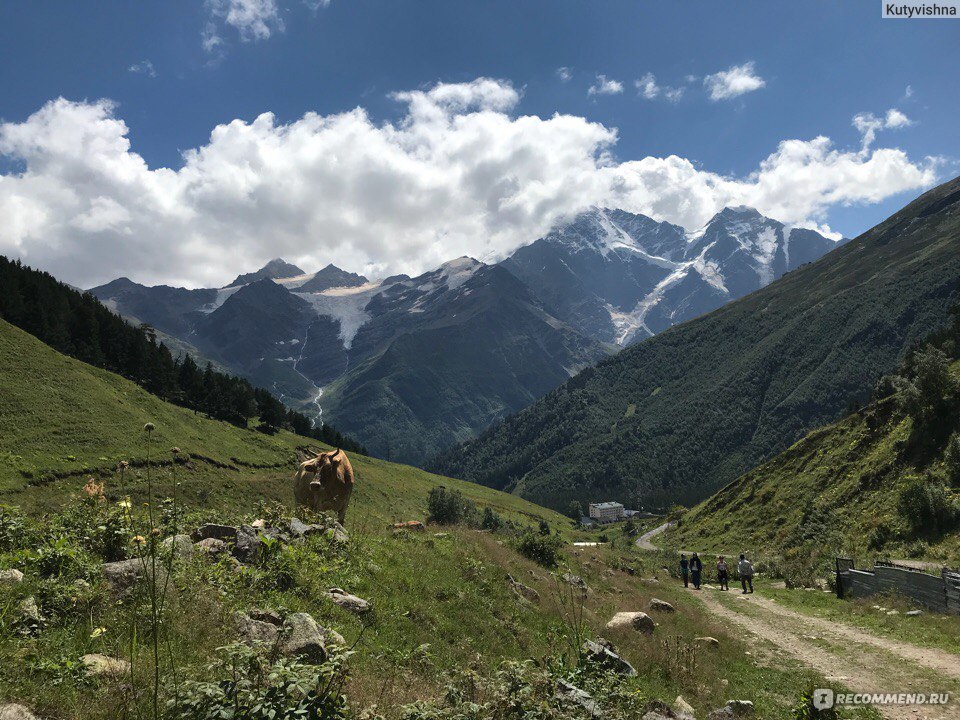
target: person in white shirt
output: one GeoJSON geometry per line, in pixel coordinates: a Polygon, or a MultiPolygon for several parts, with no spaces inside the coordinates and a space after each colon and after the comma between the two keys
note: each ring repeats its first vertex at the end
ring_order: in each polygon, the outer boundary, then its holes
{"type": "Polygon", "coordinates": [[[738,563],[738,570],[740,577],[743,590],[743,594],[752,593],[754,592],[752,582],[754,570],[751,562],[745,558],[745,554],[741,554],[738,563]]]}

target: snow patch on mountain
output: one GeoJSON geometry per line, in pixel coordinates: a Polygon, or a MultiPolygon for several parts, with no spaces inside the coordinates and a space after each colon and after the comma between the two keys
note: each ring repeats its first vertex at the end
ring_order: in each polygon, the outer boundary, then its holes
{"type": "Polygon", "coordinates": [[[234,286],[217,289],[217,294],[214,301],[198,308],[199,311],[208,314],[212,313],[224,304],[226,300],[246,285],[236,285],[234,286]]]}
{"type": "Polygon", "coordinates": [[[360,286],[331,288],[319,293],[293,293],[310,303],[317,315],[331,318],[339,323],[340,331],[338,335],[345,349],[350,349],[353,341],[360,328],[373,317],[366,310],[367,303],[381,290],[381,284],[371,282],[360,286]]]}

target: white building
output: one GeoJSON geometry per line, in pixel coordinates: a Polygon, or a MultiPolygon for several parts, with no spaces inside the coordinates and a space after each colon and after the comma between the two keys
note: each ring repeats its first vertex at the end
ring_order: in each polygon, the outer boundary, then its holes
{"type": "Polygon", "coordinates": [[[593,503],[589,504],[589,517],[599,523],[607,523],[622,520],[625,516],[625,510],[624,505],[616,502],[603,502],[601,503],[593,503]]]}

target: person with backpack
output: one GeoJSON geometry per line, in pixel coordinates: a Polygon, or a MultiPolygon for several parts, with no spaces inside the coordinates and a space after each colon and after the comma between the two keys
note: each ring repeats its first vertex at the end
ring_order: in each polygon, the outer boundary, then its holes
{"type": "Polygon", "coordinates": [[[725,590],[729,591],[729,569],[724,557],[719,555],[717,565],[717,571],[718,581],[721,591],[725,590]]]}
{"type": "Polygon", "coordinates": [[[702,570],[702,562],[697,553],[694,552],[690,560],[691,579],[696,590],[700,590],[702,570]]]}
{"type": "Polygon", "coordinates": [[[745,558],[745,554],[740,554],[738,566],[738,570],[740,577],[743,590],[743,594],[752,593],[754,592],[752,581],[754,573],[754,570],[751,562],[745,558]]]}
{"type": "Polygon", "coordinates": [[[685,555],[682,554],[680,561],[680,570],[684,585],[686,589],[689,585],[689,563],[685,555]]]}

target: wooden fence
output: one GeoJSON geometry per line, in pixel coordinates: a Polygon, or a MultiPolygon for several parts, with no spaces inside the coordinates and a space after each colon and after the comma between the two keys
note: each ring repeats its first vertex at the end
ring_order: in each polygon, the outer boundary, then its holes
{"type": "Polygon", "coordinates": [[[960,573],[943,568],[938,576],[918,569],[889,562],[877,562],[872,570],[859,570],[854,567],[854,560],[847,558],[836,558],[838,597],[861,598],[884,592],[894,592],[912,600],[935,612],[960,614],[960,573]]]}

